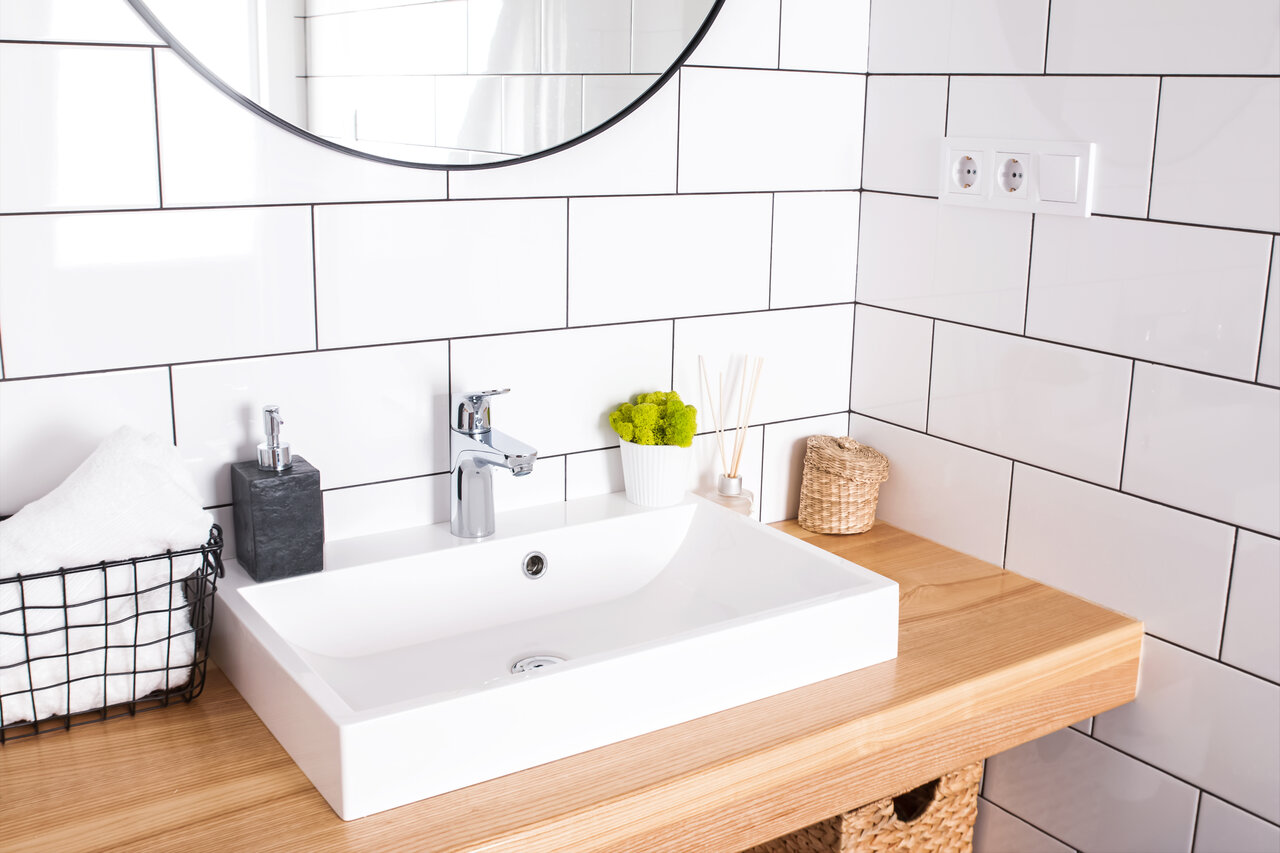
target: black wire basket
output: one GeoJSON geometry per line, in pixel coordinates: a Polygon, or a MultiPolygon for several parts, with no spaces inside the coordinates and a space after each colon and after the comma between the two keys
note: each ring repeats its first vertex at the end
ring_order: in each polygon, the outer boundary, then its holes
{"type": "Polygon", "coordinates": [[[0,579],[0,745],[44,733],[136,714],[194,700],[204,688],[217,580],[223,576],[221,527],[213,525],[203,547],[0,579]]]}

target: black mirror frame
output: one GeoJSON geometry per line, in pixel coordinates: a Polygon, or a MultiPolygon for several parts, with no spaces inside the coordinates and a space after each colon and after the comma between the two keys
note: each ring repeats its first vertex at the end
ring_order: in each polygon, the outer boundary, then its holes
{"type": "Polygon", "coordinates": [[[529,162],[566,150],[603,132],[619,122],[646,102],[676,74],[700,44],[719,14],[725,0],[715,0],[698,30],[670,67],[636,99],[606,121],[588,131],[542,151],[490,163],[458,164],[419,163],[384,157],[357,150],[320,137],[281,118],[230,86],[195,57],[156,17],[143,0],[126,0],[151,29],[186,63],[227,96],[260,117],[293,134],[326,148],[370,161],[418,169],[449,171],[467,171],[489,169],[529,162]]]}

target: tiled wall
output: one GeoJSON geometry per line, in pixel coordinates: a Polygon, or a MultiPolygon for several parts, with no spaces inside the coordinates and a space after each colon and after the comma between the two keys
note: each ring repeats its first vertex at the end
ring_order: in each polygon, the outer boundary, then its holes
{"type": "MultiPolygon", "coordinates": [[[[499,480],[500,509],[620,489],[620,473],[603,416],[610,403],[642,388],[672,386],[697,401],[697,354],[716,364],[748,349],[768,359],[748,441],[746,477],[765,521],[795,515],[802,438],[849,430],[893,459],[880,514],[891,522],[1143,618],[1150,633],[1139,701],[989,761],[979,850],[1273,850],[1280,844],[1280,296],[1280,12],[1273,0],[1170,5],[1156,0],[875,0],[730,0],[690,67],[623,123],[572,150],[520,166],[452,174],[385,167],[309,146],[244,112],[186,70],[118,5],[71,0],[5,0],[0,6],[0,466],[0,515],[53,486],[111,428],[126,422],[173,435],[213,506],[226,517],[225,464],[253,455],[260,404],[282,404],[295,448],[322,469],[330,537],[444,519],[445,399],[450,389],[512,385],[495,409],[504,427],[542,451],[533,477],[499,480]],[[936,142],[944,133],[1098,141],[1097,216],[1085,221],[942,207],[936,201],[936,142]]],[[[703,476],[714,471],[711,444],[698,444],[703,476]]]]}
{"type": "MultiPolygon", "coordinates": [[[[330,538],[446,519],[447,394],[452,390],[511,386],[494,411],[503,428],[540,449],[533,476],[498,479],[499,510],[621,489],[621,474],[606,411],[633,392],[673,387],[700,405],[699,354],[716,370],[748,350],[767,358],[742,468],[765,521],[796,514],[799,454],[809,433],[843,433],[848,419],[868,5],[858,3],[731,0],[690,66],[618,127],[566,152],[520,166],[450,174],[374,164],[314,147],[250,115],[197,77],[140,25],[123,2],[3,0],[0,17],[0,514],[12,513],[56,484],[110,429],[127,422],[172,436],[195,473],[207,504],[228,516],[227,463],[254,456],[261,404],[279,403],[293,448],[321,469],[330,538]]],[[[715,474],[713,443],[705,436],[698,443],[700,482],[715,474]]]]}
{"type": "Polygon", "coordinates": [[[872,5],[850,433],[889,454],[894,470],[881,495],[883,519],[1145,620],[1148,633],[1138,701],[989,760],[976,847],[979,851],[1280,851],[1280,381],[1280,5],[1271,0],[1171,4],[1160,0],[875,0],[872,5]],[[1080,219],[948,207],[937,203],[938,140],[943,134],[1097,141],[1096,216],[1080,219]]]}

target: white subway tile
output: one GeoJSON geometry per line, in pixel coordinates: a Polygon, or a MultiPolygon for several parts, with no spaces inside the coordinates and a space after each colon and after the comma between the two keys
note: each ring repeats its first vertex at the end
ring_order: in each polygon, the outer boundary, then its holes
{"type": "Polygon", "coordinates": [[[946,133],[948,77],[943,76],[889,76],[873,75],[868,79],[863,162],[863,188],[933,196],[939,195],[938,164],[940,142],[946,133]]]}
{"type": "Polygon", "coordinates": [[[542,0],[468,0],[467,4],[456,4],[463,7],[466,15],[467,74],[538,74],[541,70],[541,56],[542,0]]]}
{"type": "MultiPolygon", "coordinates": [[[[1156,118],[1158,79],[1139,77],[956,77],[951,79],[947,133],[954,136],[1005,137],[1020,139],[1079,140],[1098,143],[1094,177],[1094,212],[1142,217],[1146,216],[1156,118]]],[[[1163,116],[1159,125],[1162,138],[1166,132],[1163,116]]]]}
{"type": "Polygon", "coordinates": [[[435,98],[436,120],[436,143],[439,147],[484,152],[503,151],[503,78],[495,76],[477,76],[457,75],[437,77],[435,98]]]}
{"type": "Polygon", "coordinates": [[[445,522],[449,521],[449,474],[441,474],[328,490],[323,493],[325,533],[328,542],[384,532],[445,522]]]}
{"type": "Polygon", "coordinates": [[[811,193],[779,193],[774,195],[770,307],[779,308],[853,301],[855,294],[860,193],[838,191],[811,193]]]}
{"type": "Polygon", "coordinates": [[[311,132],[346,144],[358,135],[366,146],[374,140],[386,146],[399,145],[435,146],[435,79],[430,77],[346,77],[326,78],[314,77],[306,80],[307,106],[307,127],[311,132]],[[415,110],[404,109],[406,103],[415,103],[415,110]]]}
{"type": "Polygon", "coordinates": [[[867,68],[870,0],[784,0],[781,17],[779,55],[781,68],[820,71],[865,72],[867,68]]]}
{"type": "Polygon", "coordinates": [[[310,218],[305,208],[133,212],[7,217],[0,219],[0,315],[4,320],[4,357],[7,377],[93,370],[309,349],[314,348],[310,218]]]}
{"type": "Polygon", "coordinates": [[[1093,736],[1274,822],[1280,819],[1280,740],[1280,687],[1149,636],[1144,642],[1137,700],[1096,717],[1093,736]]]}
{"type": "Polygon", "coordinates": [[[582,95],[582,130],[586,131],[606,122],[638,98],[658,80],[656,75],[587,75],[581,77],[582,95]]]}
{"type": "Polygon", "coordinates": [[[926,429],[934,320],[879,309],[862,304],[856,309],[850,403],[852,411],[922,431],[926,429]]]}
{"type": "Polygon", "coordinates": [[[60,210],[144,208],[159,206],[159,180],[150,48],[85,47],[6,43],[0,46],[0,213],[60,210]]]}
{"type": "Polygon", "coordinates": [[[565,457],[566,477],[566,500],[624,491],[625,486],[621,464],[620,451],[616,447],[607,449],[569,454],[565,457]]]}
{"type": "Polygon", "coordinates": [[[545,150],[583,133],[583,76],[529,75],[502,78],[502,150],[507,152],[532,153],[545,150]]]}
{"type": "Polygon", "coordinates": [[[467,4],[445,2],[413,4],[363,10],[349,14],[307,17],[307,73],[316,76],[334,76],[467,74],[468,36],[467,4]]]}
{"type": "Polygon", "coordinates": [[[1193,3],[1171,3],[1161,0],[1058,0],[1051,5],[1050,36],[1047,70],[1051,73],[1214,74],[1280,74],[1280,6],[1270,0],[1221,0],[1208,9],[1193,3]]]}
{"type": "Polygon", "coordinates": [[[538,200],[439,202],[408,204],[325,206],[315,208],[317,314],[320,347],[331,347],[484,334],[563,326],[565,321],[565,281],[566,202],[562,199],[538,200]]]}
{"type": "Polygon", "coordinates": [[[933,200],[863,192],[857,296],[858,302],[1007,331],[1021,332],[1023,328],[1031,238],[1031,215],[1017,212],[969,209],[940,204],[933,200]],[[1003,252],[991,252],[991,246],[1005,247],[1003,252]]]}
{"type": "Polygon", "coordinates": [[[443,198],[446,193],[446,172],[371,162],[349,154],[330,150],[274,125],[226,97],[169,51],[156,51],[156,65],[161,161],[165,205],[176,206],[443,198]]]}
{"type": "Polygon", "coordinates": [[[178,447],[197,476],[197,485],[208,504],[231,502],[229,464],[256,458],[256,447],[262,440],[262,406],[278,404],[285,422],[283,434],[293,450],[320,470],[322,485],[327,489],[447,471],[448,356],[446,343],[425,343],[185,365],[173,368],[174,402],[178,447]]]}
{"type": "Polygon", "coordinates": [[[830,435],[839,436],[847,434],[848,417],[842,413],[769,424],[764,428],[763,458],[760,489],[757,493],[758,517],[764,524],[798,517],[803,465],[808,437],[815,435],[830,435]]]}
{"type": "Polygon", "coordinates": [[[979,797],[977,815],[973,836],[973,849],[979,853],[1075,853],[1072,849],[1017,817],[979,797]]]}
{"type": "MultiPolygon", "coordinates": [[[[636,197],[576,199],[569,201],[569,288],[568,319],[573,326],[768,308],[769,292],[771,196],[753,195],[636,197]]],[[[552,247],[560,253],[563,264],[564,240],[552,247]]]]}
{"type": "Polygon", "coordinates": [[[1273,681],[1280,681],[1280,625],[1276,605],[1280,600],[1280,540],[1241,530],[1237,540],[1221,659],[1225,662],[1241,667],[1273,681]]]}
{"type": "Polygon", "coordinates": [[[0,6],[0,39],[21,41],[82,42],[100,42],[120,44],[161,44],[160,40],[124,1],[104,3],[99,0],[5,0],[0,6]]]}
{"type": "Polygon", "coordinates": [[[91,454],[99,442],[120,426],[129,425],[172,441],[172,419],[168,371],[164,368],[0,382],[0,515],[10,515],[53,489],[91,454]]]}
{"type": "Polygon", "coordinates": [[[865,77],[858,75],[701,68],[690,68],[681,73],[679,191],[684,192],[831,189],[853,189],[859,186],[865,77]]]}
{"type": "Polygon", "coordinates": [[[676,185],[676,158],[678,110],[678,79],[677,75],[642,105],[609,129],[566,150],[524,163],[496,168],[450,172],[449,177],[449,197],[454,198],[512,197],[580,195],[618,195],[674,192],[676,185]]]}
{"type": "Polygon", "coordinates": [[[617,446],[617,437],[608,424],[608,415],[617,405],[638,393],[670,388],[672,325],[669,321],[453,340],[450,344],[453,393],[495,388],[511,388],[511,392],[492,401],[494,427],[537,449],[542,456],[617,446]]]}
{"type": "Polygon", "coordinates": [[[1113,219],[1046,216],[1036,222],[1028,300],[1027,333],[1034,336],[1243,379],[1252,379],[1258,357],[1257,333],[1261,325],[1271,244],[1269,236],[1219,230],[1113,219]]]}
{"type": "Polygon", "coordinates": [[[1015,465],[1006,568],[1144,621],[1149,632],[1210,656],[1217,655],[1222,628],[1234,535],[1234,528],[1103,488],[1022,465],[1015,465]]]}
{"type": "Polygon", "coordinates": [[[890,462],[889,479],[881,486],[877,516],[884,521],[999,566],[1003,560],[1012,464],[1007,460],[906,429],[853,414],[850,419],[850,435],[884,454],[890,462]]]}
{"type": "Polygon", "coordinates": [[[987,759],[983,795],[987,799],[1077,849],[1137,853],[1190,850],[1198,795],[1195,788],[1070,729],[1061,730],[987,759]]]}
{"type": "Polygon", "coordinates": [[[530,473],[516,477],[497,472],[493,478],[493,487],[495,511],[499,513],[543,504],[563,502],[566,498],[566,456],[547,457],[540,455],[530,473]]]}
{"type": "Polygon", "coordinates": [[[1148,364],[1138,363],[1135,374],[1123,480],[1123,490],[1273,535],[1280,534],[1280,391],[1148,364]],[[1212,464],[1193,464],[1193,454],[1206,454],[1212,464]]]}
{"type": "Polygon", "coordinates": [[[870,68],[871,72],[1039,73],[1043,71],[1048,1],[1044,0],[973,0],[967,3],[956,0],[896,0],[872,5],[870,68]]]}
{"type": "Polygon", "coordinates": [[[688,65],[761,68],[778,68],[780,13],[781,0],[726,0],[711,28],[689,59],[688,65]]]}
{"type": "Polygon", "coordinates": [[[542,73],[626,73],[630,71],[631,38],[630,33],[632,3],[628,0],[543,0],[542,73]]]}
{"type": "Polygon", "coordinates": [[[1215,797],[1206,794],[1202,798],[1196,830],[1194,850],[1198,853],[1273,853],[1280,848],[1280,827],[1266,822],[1215,797]]]}
{"type": "MultiPolygon", "coordinates": [[[[848,389],[853,320],[853,305],[843,305],[676,320],[675,327],[674,362],[674,387],[686,401],[705,411],[706,401],[699,369],[699,355],[704,357],[711,383],[719,371],[724,371],[726,407],[736,416],[743,354],[764,357],[758,388],[750,413],[751,424],[848,411],[848,389]]],[[[702,418],[699,429],[706,429],[710,422],[702,418]]]]}
{"type": "Polygon", "coordinates": [[[1280,386],[1280,239],[1273,238],[1270,280],[1258,364],[1257,381],[1275,386],[1280,386]]]}
{"type": "Polygon", "coordinates": [[[708,2],[692,3],[685,0],[651,0],[647,3],[632,3],[631,50],[631,72],[661,74],[668,70],[688,45],[692,37],[702,25],[712,5],[708,2]]]}
{"type": "Polygon", "coordinates": [[[929,420],[930,433],[1105,485],[1118,486],[1121,470],[1131,369],[1129,360],[940,322],[935,329],[929,420]]]}
{"type": "Polygon", "coordinates": [[[1151,218],[1276,231],[1280,231],[1280,78],[1171,78],[1164,78],[1160,96],[1159,135],[1156,145],[1150,211],[1151,218]],[[1225,164],[1240,164],[1238,169],[1225,164]]]}

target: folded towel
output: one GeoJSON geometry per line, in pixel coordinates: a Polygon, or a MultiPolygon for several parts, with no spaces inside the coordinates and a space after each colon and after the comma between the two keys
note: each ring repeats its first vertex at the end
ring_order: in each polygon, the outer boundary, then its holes
{"type": "Polygon", "coordinates": [[[83,711],[140,698],[158,689],[185,684],[194,655],[194,641],[180,580],[200,567],[199,556],[153,561],[33,580],[29,575],[70,567],[192,548],[205,543],[213,516],[203,510],[192,479],[175,448],[165,439],[127,427],[114,432],[58,487],[0,524],[0,723],[5,724],[83,711]]]}

